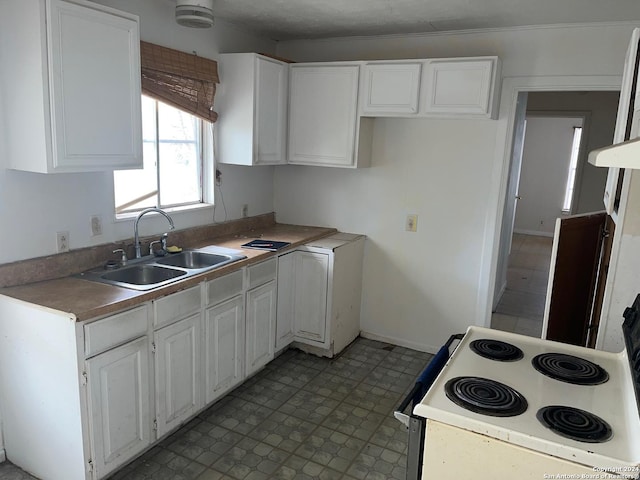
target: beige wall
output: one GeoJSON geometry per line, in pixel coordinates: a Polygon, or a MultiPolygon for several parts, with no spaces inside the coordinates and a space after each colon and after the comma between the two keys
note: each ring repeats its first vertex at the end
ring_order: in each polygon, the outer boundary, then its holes
{"type": "Polygon", "coordinates": [[[602,199],[608,170],[592,166],[587,161],[587,152],[612,144],[619,97],[619,92],[532,92],[528,97],[527,112],[543,111],[548,112],[585,112],[589,114],[589,121],[588,136],[585,150],[580,160],[582,167],[581,174],[577,184],[578,193],[574,200],[576,203],[574,213],[585,213],[604,209],[602,199]]]}
{"type": "MultiPolygon", "coordinates": [[[[275,207],[278,221],[336,226],[341,229],[369,235],[365,256],[362,328],[366,333],[433,352],[453,333],[461,332],[470,324],[487,325],[490,316],[497,254],[496,239],[500,228],[508,168],[505,162],[510,116],[514,112],[515,96],[509,90],[503,97],[498,121],[378,119],[375,124],[372,168],[355,171],[292,166],[280,167],[275,171],[275,207]],[[404,232],[404,216],[408,213],[419,214],[418,233],[404,232]]],[[[420,35],[285,42],[278,44],[278,55],[301,61],[499,55],[503,62],[503,76],[510,77],[510,85],[516,85],[523,78],[579,78],[595,85],[600,83],[596,76],[606,77],[611,84],[619,85],[632,24],[569,27],[529,28],[453,34],[420,35]]]]}
{"type": "MultiPolygon", "coordinates": [[[[581,127],[584,119],[559,116],[528,116],[526,118],[526,129],[518,191],[514,227],[515,233],[552,236],[555,228],[556,219],[566,214],[562,213],[574,135],[574,127],[581,127]]],[[[602,190],[599,197],[602,204],[602,190]]]]}

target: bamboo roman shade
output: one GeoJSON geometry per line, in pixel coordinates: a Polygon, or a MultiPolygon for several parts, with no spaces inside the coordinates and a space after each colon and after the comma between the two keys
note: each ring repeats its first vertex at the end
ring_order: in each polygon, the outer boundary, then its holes
{"type": "Polygon", "coordinates": [[[142,93],[211,122],[216,122],[218,115],[213,110],[214,98],[216,90],[216,85],[219,81],[217,66],[216,62],[205,58],[146,42],[141,42],[142,93]]]}

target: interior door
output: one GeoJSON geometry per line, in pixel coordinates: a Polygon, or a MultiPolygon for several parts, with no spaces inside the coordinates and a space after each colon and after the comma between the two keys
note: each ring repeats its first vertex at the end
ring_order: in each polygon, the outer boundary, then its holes
{"type": "Polygon", "coordinates": [[[555,231],[543,327],[543,338],[586,347],[590,329],[595,336],[598,331],[593,332],[592,317],[598,308],[594,308],[594,300],[598,282],[607,272],[603,270],[600,274],[601,267],[608,264],[608,258],[604,261],[602,253],[603,240],[605,236],[605,225],[608,217],[605,212],[598,212],[561,218],[557,218],[555,231]]]}

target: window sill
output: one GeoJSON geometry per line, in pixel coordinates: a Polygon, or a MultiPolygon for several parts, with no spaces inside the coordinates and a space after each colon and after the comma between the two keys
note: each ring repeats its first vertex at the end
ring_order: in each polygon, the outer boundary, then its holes
{"type": "MultiPolygon", "coordinates": [[[[198,204],[167,208],[162,210],[171,215],[174,214],[179,214],[183,212],[192,212],[210,210],[214,210],[215,206],[210,203],[200,203],[198,204]]],[[[136,218],[140,212],[126,212],[128,213],[115,214],[114,222],[124,222],[132,220],[136,218]]]]}

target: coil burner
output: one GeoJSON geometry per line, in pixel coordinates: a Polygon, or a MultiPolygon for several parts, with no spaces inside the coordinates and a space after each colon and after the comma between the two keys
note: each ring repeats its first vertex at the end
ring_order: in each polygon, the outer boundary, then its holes
{"type": "Polygon", "coordinates": [[[509,343],[492,339],[478,339],[470,343],[470,349],[480,356],[493,360],[502,361],[506,362],[511,361],[516,361],[522,359],[524,355],[521,349],[509,343]]]}
{"type": "Polygon", "coordinates": [[[608,373],[600,366],[592,362],[579,357],[566,354],[556,353],[547,353],[538,355],[532,359],[532,366],[539,372],[551,378],[564,382],[579,385],[598,385],[607,382],[609,378],[608,373]]]}
{"type": "Polygon", "coordinates": [[[514,389],[497,381],[479,377],[457,377],[448,381],[445,386],[445,392],[447,397],[456,404],[465,409],[481,414],[499,417],[507,417],[519,415],[527,410],[528,404],[524,396],[514,389]]]}
{"type": "Polygon", "coordinates": [[[546,427],[550,429],[559,435],[577,441],[591,443],[604,443],[612,437],[612,430],[609,424],[598,416],[586,411],[572,407],[555,405],[541,408],[536,415],[539,421],[546,427]]]}

